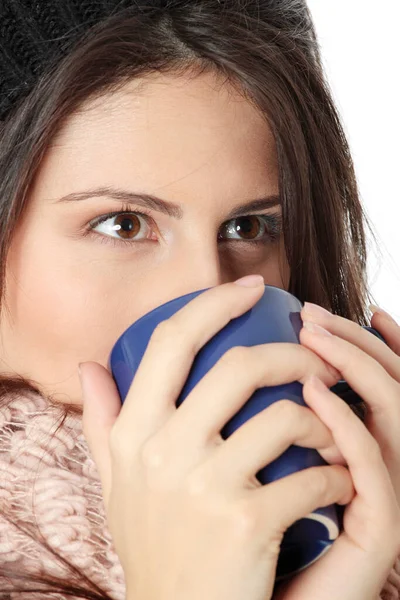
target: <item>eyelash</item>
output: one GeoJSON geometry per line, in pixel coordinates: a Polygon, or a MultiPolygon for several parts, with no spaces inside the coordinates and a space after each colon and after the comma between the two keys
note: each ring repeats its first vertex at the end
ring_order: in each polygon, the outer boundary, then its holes
{"type": "MultiPolygon", "coordinates": [[[[131,214],[142,217],[149,226],[154,220],[150,213],[142,209],[142,211],[132,211],[131,205],[124,205],[120,211],[115,211],[98,217],[90,222],[84,234],[86,236],[95,236],[101,238],[101,243],[110,244],[115,247],[127,246],[148,240],[124,240],[115,238],[111,236],[100,234],[94,231],[94,228],[104,222],[114,217],[125,214],[131,214]]],[[[242,243],[248,244],[254,246],[263,246],[275,244],[279,241],[282,231],[282,218],[279,212],[270,214],[252,215],[245,215],[236,218],[243,218],[247,216],[253,216],[261,218],[269,231],[265,237],[257,240],[244,240],[228,239],[227,242],[242,243]]]]}

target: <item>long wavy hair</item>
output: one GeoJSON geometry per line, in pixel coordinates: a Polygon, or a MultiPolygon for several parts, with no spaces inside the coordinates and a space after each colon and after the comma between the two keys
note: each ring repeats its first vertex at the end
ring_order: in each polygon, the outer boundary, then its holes
{"type": "MultiPolygon", "coordinates": [[[[309,301],[323,306],[334,313],[363,325],[369,325],[365,308],[374,298],[368,293],[366,275],[366,226],[376,241],[374,233],[361,204],[354,167],[345,133],[322,66],[320,49],[311,15],[305,0],[172,0],[162,2],[140,0],[133,6],[122,9],[91,28],[60,62],[43,73],[32,92],[15,106],[0,126],[0,310],[9,310],[4,301],[7,256],[14,231],[29,201],[29,191],[49,145],[68,117],[90,99],[115,92],[131,80],[155,73],[169,73],[195,77],[206,71],[220,74],[253,105],[266,119],[275,139],[279,169],[279,187],[282,200],[283,235],[291,274],[288,291],[304,302],[309,301]]],[[[113,600],[69,562],[71,576],[65,580],[41,574],[30,576],[0,564],[0,570],[12,583],[11,588],[0,590],[0,599],[12,593],[27,597],[35,591],[49,595],[56,593],[93,600],[113,600]]],[[[40,383],[14,374],[2,374],[0,378],[0,406],[16,395],[28,392],[44,394],[40,383]]],[[[66,561],[44,542],[43,546],[65,565],[66,561]]],[[[65,416],[77,410],[73,405],[65,404],[65,416]]]]}

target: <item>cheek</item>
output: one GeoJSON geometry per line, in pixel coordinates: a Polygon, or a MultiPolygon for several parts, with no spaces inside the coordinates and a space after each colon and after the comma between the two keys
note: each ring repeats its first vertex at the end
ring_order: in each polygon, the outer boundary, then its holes
{"type": "Polygon", "coordinates": [[[47,245],[43,239],[35,244],[26,239],[25,243],[12,249],[7,267],[7,300],[13,323],[13,331],[18,337],[20,343],[26,343],[26,347],[37,347],[48,353],[54,352],[59,356],[69,354],[75,358],[79,356],[86,360],[98,360],[103,363],[112,346],[125,328],[135,320],[134,308],[126,302],[126,297],[135,298],[133,286],[135,282],[129,283],[129,279],[121,277],[121,270],[110,268],[108,264],[82,260],[82,254],[74,251],[71,242],[47,245]]]}
{"type": "Polygon", "coordinates": [[[89,309],[89,295],[81,280],[75,276],[73,269],[69,269],[66,264],[60,264],[60,253],[56,249],[47,252],[40,248],[31,246],[31,251],[17,253],[13,255],[9,265],[7,277],[8,281],[8,296],[15,325],[20,331],[22,327],[30,329],[41,329],[43,335],[50,331],[56,335],[60,331],[73,326],[84,311],[89,309]]]}

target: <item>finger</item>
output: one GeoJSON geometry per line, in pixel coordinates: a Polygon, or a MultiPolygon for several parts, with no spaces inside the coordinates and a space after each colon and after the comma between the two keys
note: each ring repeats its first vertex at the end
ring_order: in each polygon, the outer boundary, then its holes
{"type": "Polygon", "coordinates": [[[399,557],[396,557],[396,561],[395,561],[387,580],[390,584],[394,585],[399,592],[400,588],[400,562],[399,557]]]}
{"type": "Polygon", "coordinates": [[[322,360],[314,353],[298,344],[280,343],[273,343],[246,347],[234,347],[225,353],[197,384],[187,397],[174,416],[164,427],[163,434],[167,443],[163,446],[169,448],[171,456],[182,455],[182,448],[186,448],[185,459],[191,460],[189,449],[198,447],[214,441],[224,426],[244,405],[257,389],[264,387],[279,386],[297,381],[303,384],[311,373],[317,373],[325,382],[331,386],[338,381],[337,376],[333,375],[322,360]],[[191,427],[196,422],[196,428],[191,427]]]}
{"type": "Polygon", "coordinates": [[[112,482],[112,467],[110,451],[110,432],[121,410],[121,403],[115,383],[110,373],[101,365],[95,362],[80,363],[83,403],[82,428],[101,480],[105,504],[107,508],[112,482]]]}
{"type": "MultiPolygon", "coordinates": [[[[317,509],[334,504],[348,504],[354,496],[354,489],[351,477],[347,469],[339,465],[332,466],[309,467],[250,491],[252,499],[257,506],[257,511],[264,515],[266,520],[265,527],[276,532],[282,533],[296,521],[309,515],[317,509]]],[[[337,532],[332,532],[332,539],[336,538],[337,532]]]]}
{"type": "Polygon", "coordinates": [[[399,589],[398,585],[396,585],[392,584],[389,580],[387,580],[382,590],[378,600],[397,600],[399,597],[399,589]]]}
{"type": "Polygon", "coordinates": [[[354,345],[333,335],[328,337],[313,334],[304,329],[300,333],[301,343],[311,349],[324,359],[328,361],[336,367],[343,373],[343,377],[354,391],[359,394],[367,406],[367,413],[365,419],[366,426],[381,448],[384,461],[391,477],[397,494],[400,494],[400,476],[399,472],[400,450],[398,442],[398,432],[400,428],[400,384],[387,373],[380,363],[354,345]]]}
{"type": "MultiPolygon", "coordinates": [[[[304,326],[300,333],[301,343],[315,352],[326,361],[330,363],[342,373],[344,379],[357,394],[367,403],[368,407],[381,421],[381,427],[389,428],[386,432],[394,430],[398,431],[400,424],[399,400],[400,396],[400,384],[391,377],[382,365],[370,355],[351,343],[334,335],[326,336],[308,331],[304,326]]],[[[374,335],[364,331],[372,340],[372,346],[377,341],[383,350],[384,346],[374,335]]]]}
{"type": "MultiPolygon", "coordinates": [[[[377,337],[366,330],[356,323],[337,315],[333,315],[321,307],[313,308],[317,305],[311,305],[307,302],[301,312],[302,321],[311,321],[323,327],[335,336],[356,346],[382,365],[389,375],[400,383],[400,362],[398,356],[394,353],[393,349],[377,337]]],[[[383,336],[388,343],[391,338],[393,342],[400,344],[400,329],[397,325],[384,323],[384,318],[381,318],[378,324],[378,318],[374,317],[377,321],[374,321],[374,326],[383,336]]],[[[300,333],[300,342],[305,335],[303,327],[300,333]]],[[[305,337],[305,341],[309,338],[305,337]]]]}
{"type": "Polygon", "coordinates": [[[221,445],[215,451],[204,468],[209,470],[210,477],[225,487],[227,483],[232,487],[243,488],[243,482],[247,480],[253,482],[256,473],[277,458],[292,445],[320,450],[329,449],[335,444],[331,432],[311,409],[301,406],[290,400],[280,400],[254,416],[242,425],[221,445]]]}
{"type": "Polygon", "coordinates": [[[124,417],[117,425],[122,437],[131,437],[131,424],[135,422],[135,446],[140,446],[152,435],[161,428],[176,410],[175,403],[184,385],[197,352],[222,328],[232,319],[237,317],[251,308],[263,295],[265,288],[263,284],[253,288],[240,287],[233,282],[212,288],[197,296],[169,318],[160,323],[153,333],[122,408],[121,412],[124,417]]]}
{"type": "Polygon", "coordinates": [[[398,324],[394,318],[387,312],[383,309],[382,308],[372,304],[368,307],[373,314],[373,315],[377,314],[383,317],[391,322],[395,325],[399,325],[398,324]]]}
{"type": "MultiPolygon", "coordinates": [[[[371,326],[379,332],[384,338],[389,348],[400,358],[400,326],[393,320],[391,316],[386,313],[375,312],[371,320],[371,326]]],[[[400,382],[400,377],[396,377],[399,382],[400,382]]]]}
{"type": "MultiPolygon", "coordinates": [[[[381,524],[394,523],[398,513],[397,501],[390,477],[382,456],[379,445],[364,425],[354,414],[345,402],[332,392],[317,377],[311,377],[305,384],[303,390],[304,399],[322,421],[331,431],[335,442],[346,461],[350,471],[356,492],[359,498],[358,511],[358,524],[363,523],[364,530],[362,537],[369,551],[377,551],[371,544],[383,542],[378,539],[382,532],[381,524]],[[368,524],[375,527],[375,531],[368,531],[368,524]]],[[[360,542],[360,531],[353,537],[360,542]]],[[[349,535],[353,532],[346,530],[349,535]]]]}

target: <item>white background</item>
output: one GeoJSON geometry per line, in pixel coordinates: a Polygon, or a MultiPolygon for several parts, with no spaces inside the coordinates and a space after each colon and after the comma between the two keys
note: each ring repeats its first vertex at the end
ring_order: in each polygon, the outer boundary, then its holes
{"type": "Polygon", "coordinates": [[[341,116],[354,161],[362,201],[377,238],[376,245],[367,230],[369,254],[368,274],[369,286],[376,304],[386,310],[400,323],[400,87],[400,0],[306,0],[312,13],[319,41],[326,75],[341,116]]]}

